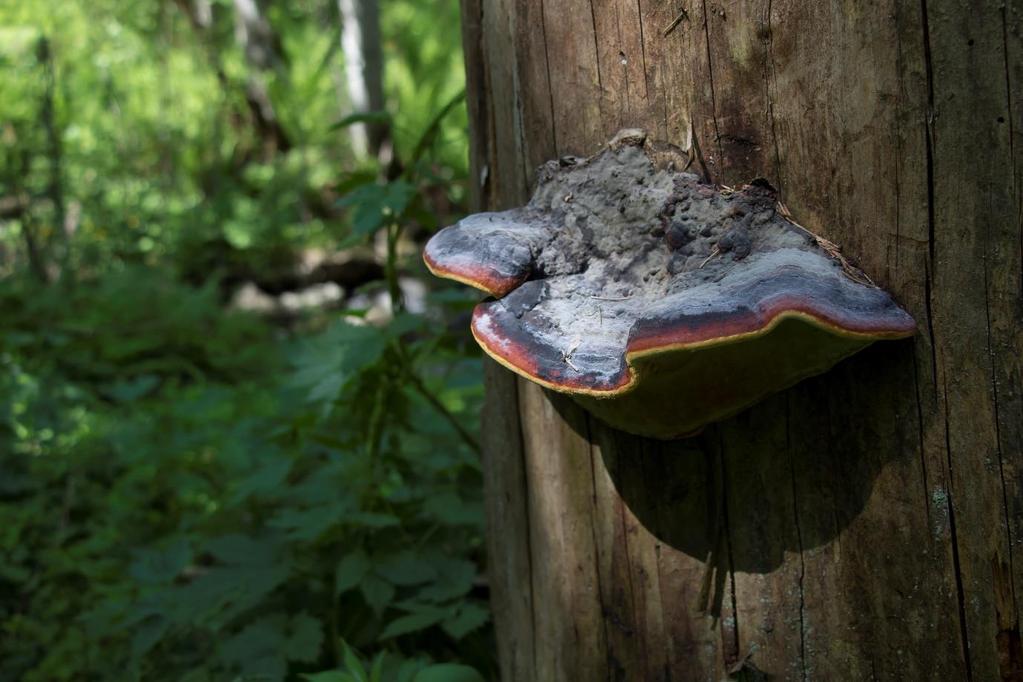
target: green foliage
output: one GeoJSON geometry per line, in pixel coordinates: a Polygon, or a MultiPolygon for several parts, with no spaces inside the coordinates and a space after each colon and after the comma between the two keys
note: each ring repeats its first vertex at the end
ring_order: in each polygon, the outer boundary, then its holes
{"type": "MultiPolygon", "coordinates": [[[[241,269],[247,273],[283,267],[296,243],[323,245],[347,233],[347,225],[331,208],[338,191],[344,191],[347,179],[340,169],[365,169],[366,163],[353,157],[345,128],[332,128],[347,106],[337,79],[343,71],[336,1],[260,2],[279,40],[280,60],[263,72],[248,64],[234,36],[234,9],[228,0],[212,0],[212,26],[197,31],[184,10],[195,2],[132,3],[124,1],[0,0],[0,199],[18,195],[47,199],[53,178],[54,140],[58,142],[63,210],[51,201],[34,201],[28,211],[12,219],[0,236],[0,248],[20,249],[24,230],[34,231],[44,245],[61,241],[61,222],[74,224],[74,269],[97,269],[116,261],[150,263],[167,255],[191,282],[241,269]],[[254,120],[246,92],[254,75],[264,84],[277,118],[291,145],[288,149],[269,148],[267,134],[254,120]],[[48,100],[53,110],[53,131],[41,123],[48,100]],[[40,58],[40,40],[48,44],[49,59],[40,58]]],[[[391,123],[398,159],[412,159],[423,132],[437,112],[464,87],[458,31],[458,5],[455,0],[383,1],[381,7],[389,114],[376,114],[391,123]]],[[[456,204],[461,199],[466,153],[464,106],[447,114],[431,143],[431,172],[418,177],[456,204]]]]}
{"type": "Polygon", "coordinates": [[[311,674],[306,674],[301,677],[308,682],[483,682],[484,678],[474,668],[457,664],[433,664],[420,659],[402,659],[386,652],[380,652],[370,661],[364,661],[345,644],[343,665],[340,669],[311,674]]]}
{"type": "Polygon", "coordinates": [[[352,207],[352,230],[358,237],[370,235],[403,214],[416,193],[416,188],[405,181],[395,181],[384,184],[365,184],[358,187],[342,199],[341,205],[352,207]]]}
{"type": "Polygon", "coordinates": [[[223,314],[212,294],[182,286],[154,287],[151,274],[133,269],[110,278],[81,284],[63,305],[46,295],[26,300],[21,282],[9,282],[0,290],[12,327],[0,346],[0,430],[4,434],[0,491],[0,629],[0,677],[15,679],[119,679],[126,671],[140,679],[217,679],[234,674],[253,679],[283,679],[291,672],[342,664],[343,641],[362,647],[386,646],[388,661],[422,664],[415,676],[379,679],[419,679],[428,669],[421,654],[461,657],[488,666],[487,610],[476,591],[480,553],[480,478],[475,454],[401,375],[398,362],[421,374],[455,420],[473,422],[480,394],[477,361],[444,349],[445,339],[422,336],[424,319],[405,315],[382,328],[338,320],[309,338],[279,342],[254,318],[223,314]]]}
{"type": "Polygon", "coordinates": [[[129,3],[123,0],[0,2],[0,308],[5,327],[0,337],[0,680],[261,680],[474,682],[493,675],[493,647],[482,567],[481,479],[474,439],[482,391],[479,358],[469,344],[438,326],[438,311],[465,314],[470,300],[448,289],[430,296],[425,313],[405,313],[397,277],[421,273],[417,259],[404,260],[410,234],[422,235],[462,208],[466,145],[456,1],[382,3],[389,111],[343,117],[335,79],[341,69],[335,1],[259,2],[279,42],[279,62],[264,70],[251,65],[235,41],[232,2],[213,0],[209,26],[199,32],[184,10],[194,2],[129,3]],[[289,271],[311,249],[367,248],[380,240],[387,244],[386,280],[368,285],[389,291],[394,314],[383,324],[360,309],[319,313],[286,328],[226,306],[232,285],[289,271]],[[398,172],[351,154],[345,126],[367,119],[392,125],[398,172]],[[264,85],[286,141],[255,124],[247,88],[255,77],[264,85]]]}

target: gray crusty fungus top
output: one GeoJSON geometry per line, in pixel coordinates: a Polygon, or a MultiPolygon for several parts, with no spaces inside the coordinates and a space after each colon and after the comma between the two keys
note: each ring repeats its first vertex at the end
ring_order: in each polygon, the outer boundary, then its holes
{"type": "Polygon", "coordinates": [[[477,306],[472,329],[485,350],[516,371],[558,390],[590,394],[615,393],[629,389],[634,378],[627,359],[629,355],[722,342],[766,329],[781,316],[798,316],[840,334],[886,339],[912,334],[914,320],[885,293],[840,256],[834,246],[787,219],[767,182],[759,181],[736,190],[704,184],[695,176],[658,161],[642,133],[626,130],[604,151],[589,159],[569,157],[542,166],[536,192],[527,206],[503,212],[474,214],[437,234],[426,247],[424,258],[434,273],[471,284],[497,297],[477,306]]]}

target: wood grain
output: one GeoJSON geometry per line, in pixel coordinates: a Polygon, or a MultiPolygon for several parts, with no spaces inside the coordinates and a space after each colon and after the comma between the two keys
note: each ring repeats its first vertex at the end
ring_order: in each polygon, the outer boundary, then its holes
{"type": "Polygon", "coordinates": [[[801,223],[834,241],[914,314],[921,328],[914,342],[880,344],[688,441],[664,444],[616,433],[564,399],[489,367],[486,450],[490,569],[503,680],[716,680],[759,669],[776,680],[1023,680],[1018,608],[1023,570],[1023,4],[1018,1],[882,0],[873,4],[848,0],[463,0],[463,34],[468,72],[474,197],[480,207],[505,208],[526,200],[536,165],[563,154],[592,154],[621,127],[640,127],[691,152],[695,169],[726,185],[766,176],[801,223]]]}

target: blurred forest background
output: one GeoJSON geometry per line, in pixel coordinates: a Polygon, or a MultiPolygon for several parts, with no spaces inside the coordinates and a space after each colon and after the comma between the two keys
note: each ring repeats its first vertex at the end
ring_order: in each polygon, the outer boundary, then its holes
{"type": "Polygon", "coordinates": [[[418,256],[424,238],[465,211],[467,142],[458,0],[224,0],[0,0],[0,542],[0,680],[263,680],[457,682],[492,678],[494,650],[483,577],[481,484],[475,436],[482,393],[480,359],[466,331],[473,295],[429,281],[418,256]]]}

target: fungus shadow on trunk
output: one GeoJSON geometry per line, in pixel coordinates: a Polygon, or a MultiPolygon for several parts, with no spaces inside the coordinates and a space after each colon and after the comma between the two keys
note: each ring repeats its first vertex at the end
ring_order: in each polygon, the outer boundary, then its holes
{"type": "MultiPolygon", "coordinates": [[[[727,572],[769,574],[785,564],[786,556],[831,543],[856,521],[871,496],[876,478],[889,463],[909,457],[916,444],[897,441],[898,421],[917,418],[912,391],[914,366],[912,343],[878,344],[836,366],[831,372],[808,380],[692,437],[676,441],[656,441],[619,432],[588,416],[585,436],[595,444],[594,465],[603,466],[627,510],[659,541],[706,564],[715,586],[707,607],[718,614],[727,572]]],[[[579,410],[567,398],[551,394],[552,403],[570,424],[579,424],[579,419],[567,419],[569,411],[579,410]]]]}

